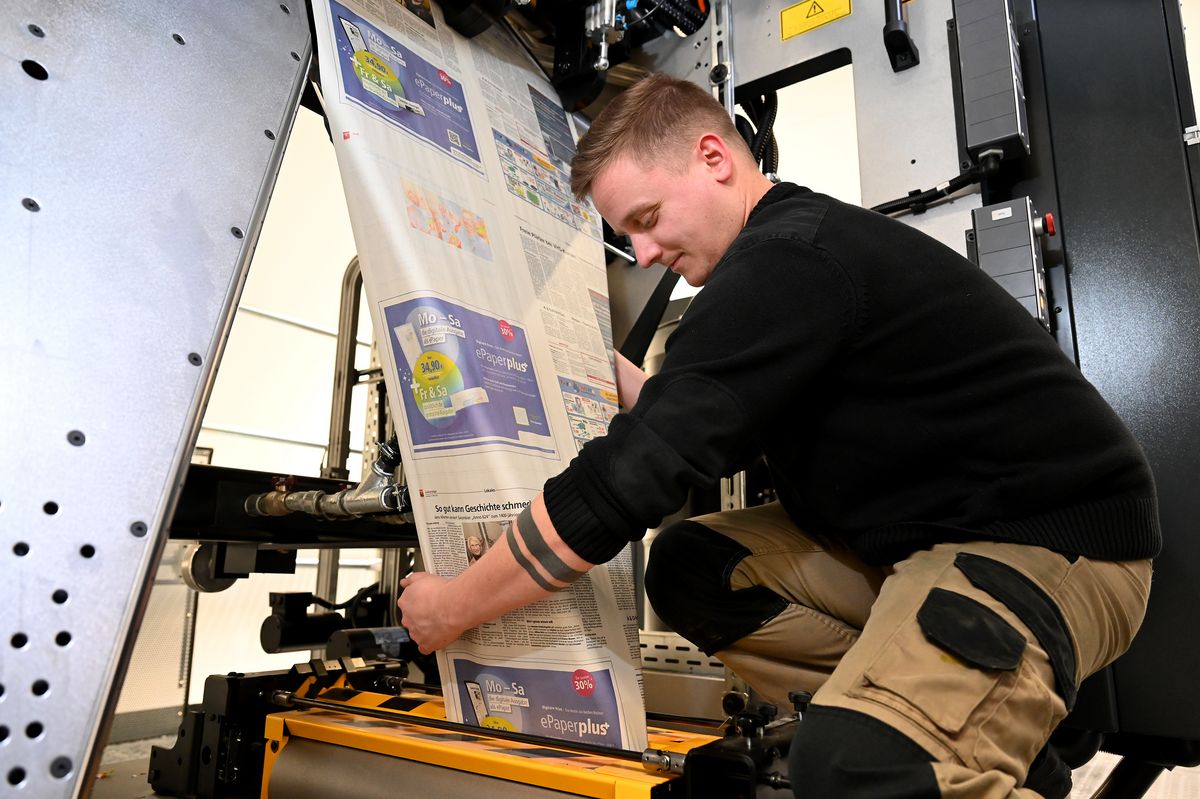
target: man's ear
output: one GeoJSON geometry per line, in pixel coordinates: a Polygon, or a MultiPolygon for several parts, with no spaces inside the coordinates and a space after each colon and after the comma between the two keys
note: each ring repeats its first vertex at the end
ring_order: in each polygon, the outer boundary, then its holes
{"type": "Polygon", "coordinates": [[[734,167],[732,153],[728,145],[721,136],[715,133],[705,133],[698,138],[695,154],[706,170],[717,180],[722,182],[729,179],[733,175],[734,167]]]}

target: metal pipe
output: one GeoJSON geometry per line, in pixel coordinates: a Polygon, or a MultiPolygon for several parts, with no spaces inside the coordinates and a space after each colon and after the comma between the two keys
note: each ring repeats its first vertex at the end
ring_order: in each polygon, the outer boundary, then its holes
{"type": "Polygon", "coordinates": [[[326,462],[321,471],[322,478],[347,479],[349,475],[346,466],[350,451],[350,411],[353,389],[359,377],[355,368],[358,323],[360,312],[360,294],[363,282],[359,260],[357,254],[349,262],[343,277],[337,337],[335,351],[334,375],[330,422],[329,441],[326,452],[326,462]]]}
{"type": "Polygon", "coordinates": [[[893,30],[906,31],[906,25],[902,5],[903,0],[884,0],[885,13],[885,26],[884,30],[885,34],[893,30]]]}
{"type": "Polygon", "coordinates": [[[320,490],[302,491],[277,490],[248,496],[244,504],[245,512],[251,516],[285,516],[291,513],[302,513],[328,520],[351,518],[375,514],[401,513],[407,510],[407,490],[393,483],[391,477],[373,472],[355,487],[331,494],[320,490]]]}
{"type": "Polygon", "coordinates": [[[401,579],[412,571],[414,567],[414,561],[413,550],[409,548],[384,548],[382,552],[380,568],[380,592],[394,600],[389,602],[388,617],[391,626],[399,626],[401,621],[395,598],[399,596],[400,588],[399,584],[401,579]]]}
{"type": "Polygon", "coordinates": [[[340,550],[336,548],[327,548],[319,550],[316,582],[313,595],[331,603],[336,602],[340,561],[340,550]]]}
{"type": "Polygon", "coordinates": [[[379,444],[379,454],[366,477],[355,487],[332,493],[319,490],[301,491],[290,491],[282,484],[273,491],[251,495],[244,500],[244,511],[251,516],[285,516],[294,512],[304,513],[326,520],[344,519],[376,514],[408,514],[411,509],[406,485],[401,485],[397,472],[402,467],[397,439],[394,435],[390,440],[379,444]]]}

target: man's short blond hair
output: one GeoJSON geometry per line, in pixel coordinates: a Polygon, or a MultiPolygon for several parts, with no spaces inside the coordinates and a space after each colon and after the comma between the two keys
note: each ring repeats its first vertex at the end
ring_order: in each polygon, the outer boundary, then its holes
{"type": "Polygon", "coordinates": [[[594,181],[603,169],[623,155],[627,155],[643,166],[681,167],[699,135],[710,132],[720,135],[730,147],[742,149],[749,158],[749,151],[724,108],[705,90],[692,82],[657,73],[643,79],[619,95],[606,106],[580,141],[571,164],[571,190],[580,201],[592,191],[594,181]]]}

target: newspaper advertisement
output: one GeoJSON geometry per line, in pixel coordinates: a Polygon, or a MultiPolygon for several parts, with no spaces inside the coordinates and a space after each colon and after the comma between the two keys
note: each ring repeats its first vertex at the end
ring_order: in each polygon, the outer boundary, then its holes
{"type": "MultiPolygon", "coordinates": [[[[585,442],[603,433],[618,410],[600,217],[591,205],[571,198],[568,171],[576,139],[572,121],[544,76],[508,32],[495,27],[468,41],[451,30],[430,0],[324,0],[315,10],[322,88],[343,181],[427,569],[451,579],[501,542],[511,522],[539,492],[546,480],[563,470],[585,442]]],[[[467,632],[438,654],[448,718],[472,724],[635,750],[646,746],[645,713],[631,554],[627,548],[616,560],[591,570],[568,589],[467,632]]]]}

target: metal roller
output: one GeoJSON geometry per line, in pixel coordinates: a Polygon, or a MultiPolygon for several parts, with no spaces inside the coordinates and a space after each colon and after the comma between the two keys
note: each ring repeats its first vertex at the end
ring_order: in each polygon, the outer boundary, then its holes
{"type": "Polygon", "coordinates": [[[502,795],[512,799],[562,799],[575,795],[466,772],[349,748],[293,738],[282,749],[269,776],[264,794],[269,799],[325,799],[346,794],[347,786],[352,786],[355,799],[395,799],[396,795],[419,796],[428,799],[457,799],[470,796],[502,795]]]}

